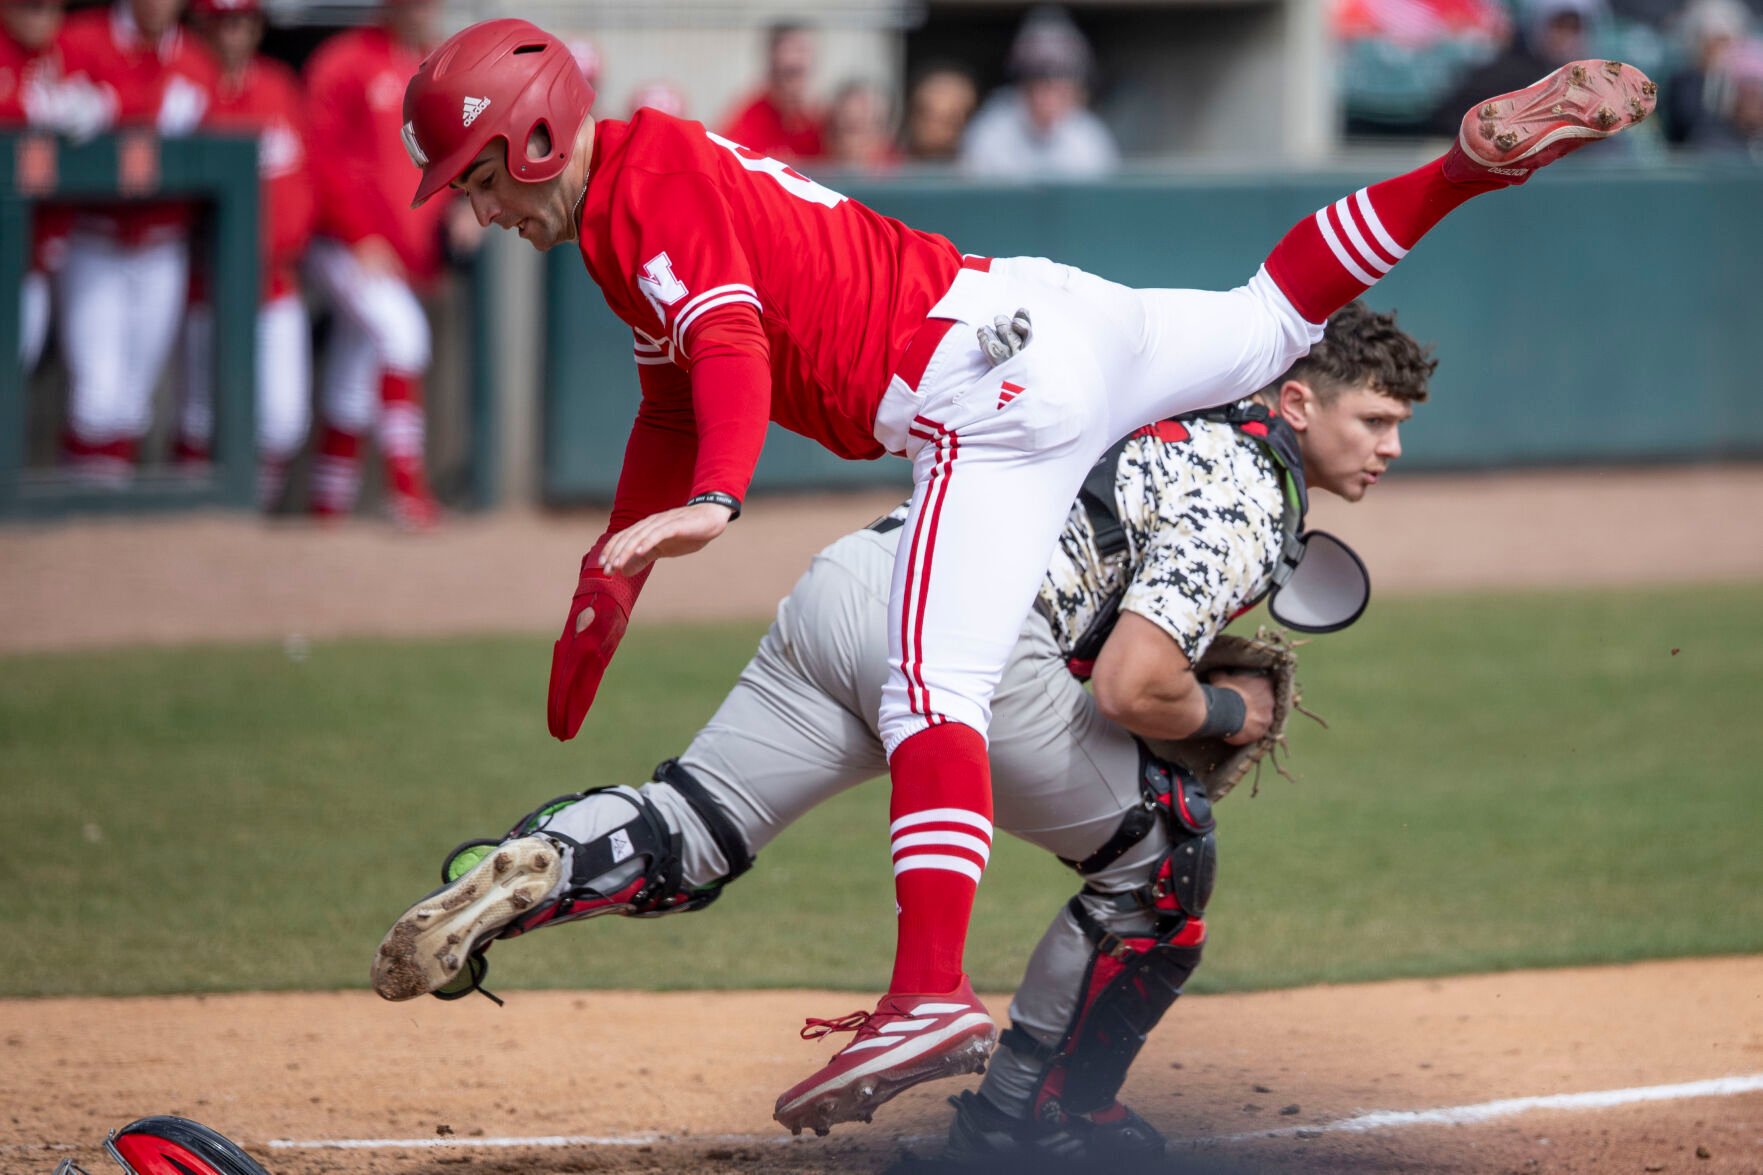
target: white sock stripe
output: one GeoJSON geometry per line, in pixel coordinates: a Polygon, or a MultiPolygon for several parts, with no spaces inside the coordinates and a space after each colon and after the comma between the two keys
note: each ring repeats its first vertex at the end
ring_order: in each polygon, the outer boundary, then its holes
{"type": "Polygon", "coordinates": [[[673,361],[665,356],[651,356],[639,354],[634,357],[635,364],[639,366],[656,365],[666,365],[673,361]]]}
{"type": "Polygon", "coordinates": [[[983,873],[982,868],[966,858],[927,854],[914,854],[895,861],[892,874],[896,877],[911,870],[928,869],[955,872],[967,877],[977,885],[980,881],[983,873]]]}
{"type": "Polygon", "coordinates": [[[1352,213],[1347,198],[1343,197],[1334,206],[1336,216],[1360,258],[1381,275],[1387,273],[1394,263],[1385,261],[1369,244],[1360,232],[1357,222],[1352,213]]]}
{"type": "Polygon", "coordinates": [[[945,807],[923,810],[900,817],[890,824],[890,838],[894,837],[905,829],[927,823],[948,823],[965,825],[979,830],[989,842],[993,831],[992,821],[979,814],[964,808],[945,807]]]}
{"type": "Polygon", "coordinates": [[[1367,287],[1375,284],[1378,279],[1364,272],[1348,254],[1333,229],[1329,221],[1328,209],[1321,209],[1314,216],[1326,242],[1339,262],[1354,278],[1367,287]]]}
{"type": "Polygon", "coordinates": [[[1388,255],[1398,261],[1406,256],[1408,250],[1398,245],[1382,224],[1369,198],[1368,190],[1362,188],[1355,194],[1355,202],[1361,213],[1366,225],[1388,255]]]}
{"type": "Polygon", "coordinates": [[[961,848],[976,854],[983,863],[989,861],[989,841],[966,833],[946,832],[920,832],[896,837],[892,843],[892,851],[896,857],[909,850],[929,845],[961,848]]]}

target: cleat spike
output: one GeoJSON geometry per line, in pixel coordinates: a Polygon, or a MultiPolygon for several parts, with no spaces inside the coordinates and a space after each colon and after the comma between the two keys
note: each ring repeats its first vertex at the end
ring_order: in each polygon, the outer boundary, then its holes
{"type": "Polygon", "coordinates": [[[1589,81],[1589,75],[1586,69],[1581,65],[1576,64],[1571,67],[1568,77],[1571,84],[1584,87],[1589,81]]]}
{"type": "Polygon", "coordinates": [[[1502,151],[1507,151],[1513,149],[1519,141],[1519,134],[1514,131],[1507,131],[1494,136],[1495,146],[1502,151]]]}
{"type": "Polygon", "coordinates": [[[1499,113],[1498,104],[1490,102],[1481,107],[1480,115],[1483,119],[1490,120],[1496,118],[1499,113]]]}
{"type": "Polygon", "coordinates": [[[1608,106],[1601,106],[1594,113],[1591,120],[1598,128],[1606,130],[1614,126],[1620,121],[1615,111],[1608,106]]]}
{"type": "Polygon", "coordinates": [[[1611,60],[1606,60],[1603,65],[1604,70],[1607,75],[1613,78],[1618,78],[1622,75],[1623,67],[1623,62],[1611,60]]]}

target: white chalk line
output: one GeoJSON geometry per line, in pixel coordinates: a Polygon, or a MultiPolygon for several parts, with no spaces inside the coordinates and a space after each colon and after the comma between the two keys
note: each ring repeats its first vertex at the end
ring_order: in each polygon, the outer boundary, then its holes
{"type": "MultiPolygon", "coordinates": [[[[1419,1111],[1373,1111],[1325,1123],[1185,1140],[1190,1146],[1336,1133],[1361,1133],[1412,1126],[1473,1124],[1539,1110],[1587,1111],[1643,1103],[1738,1095],[1763,1090],[1763,1073],[1664,1085],[1515,1098],[1419,1111]]],[[[649,1133],[632,1135],[562,1135],[529,1137],[465,1138],[269,1140],[266,1145],[276,1150],[319,1149],[355,1150],[457,1148],[496,1149],[500,1148],[633,1147],[661,1144],[698,1143],[749,1145],[787,1145],[808,1140],[784,1134],[723,1134],[705,1135],[649,1133]]],[[[891,1143],[932,1141],[939,1135],[900,1139],[889,1138],[891,1143]]]]}
{"type": "Polygon", "coordinates": [[[1280,1137],[1308,1136],[1314,1133],[1365,1133],[1378,1130],[1413,1126],[1474,1124],[1537,1110],[1587,1111],[1641,1103],[1736,1095],[1763,1090],[1763,1073],[1674,1084],[1590,1092],[1513,1098],[1423,1111],[1374,1111],[1320,1125],[1289,1127],[1223,1136],[1205,1141],[1228,1142],[1280,1137]]]}

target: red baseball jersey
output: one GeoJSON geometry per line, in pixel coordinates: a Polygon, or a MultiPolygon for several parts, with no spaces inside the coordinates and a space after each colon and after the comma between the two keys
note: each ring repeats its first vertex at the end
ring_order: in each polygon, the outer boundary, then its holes
{"type": "Polygon", "coordinates": [[[260,227],[265,301],[271,300],[298,289],[296,268],[312,232],[314,202],[306,150],[306,127],[303,96],[297,78],[288,66],[257,56],[238,78],[222,77],[217,85],[206,125],[213,131],[258,135],[261,204],[260,227]]]}
{"type": "Polygon", "coordinates": [[[402,102],[406,84],[421,66],[422,54],[396,42],[385,28],[370,27],[337,34],[322,45],[306,66],[312,173],[317,201],[317,231],[351,245],[376,235],[390,242],[413,280],[424,283],[439,275],[442,262],[440,223],[450,202],[438,198],[417,209],[410,208],[413,172],[402,141],[402,102]]]}
{"type": "MultiPolygon", "coordinates": [[[[164,136],[182,136],[196,130],[207,113],[218,71],[212,56],[193,38],[175,26],[151,44],[143,36],[125,3],[111,7],[85,10],[68,15],[61,38],[67,75],[82,75],[107,90],[114,103],[114,122],[120,128],[146,128],[164,136]]],[[[183,235],[194,220],[195,208],[189,201],[156,201],[110,203],[83,209],[78,225],[134,243],[183,235]]]]}
{"type": "Polygon", "coordinates": [[[771,155],[787,161],[813,160],[825,155],[823,119],[815,116],[798,117],[787,121],[768,95],[762,92],[736,110],[721,132],[724,136],[763,155],[771,155]]]}
{"type": "MultiPolygon", "coordinates": [[[[45,93],[59,84],[64,74],[63,57],[58,39],[37,51],[27,50],[0,28],[0,131],[35,126],[44,118],[38,106],[45,93]]],[[[68,210],[62,206],[39,204],[34,211],[30,268],[44,272],[54,267],[54,261],[70,223],[68,210]]]]}
{"type": "Polygon", "coordinates": [[[913,229],[693,123],[645,108],[627,122],[598,122],[578,241],[588,270],[618,317],[633,328],[643,395],[613,510],[614,529],[706,490],[745,495],[770,419],[846,458],[869,459],[883,455],[872,431],[878,406],[912,338],[959,271],[963,255],[945,238],[913,229]]]}
{"type": "Polygon", "coordinates": [[[42,87],[55,85],[63,75],[63,57],[59,43],[55,40],[39,51],[28,50],[0,28],[0,126],[8,129],[30,125],[33,121],[26,95],[40,93],[42,87]]]}

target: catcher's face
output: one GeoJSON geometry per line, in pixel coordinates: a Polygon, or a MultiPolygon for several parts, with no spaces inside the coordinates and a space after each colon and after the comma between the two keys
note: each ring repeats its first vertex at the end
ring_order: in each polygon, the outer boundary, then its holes
{"type": "Polygon", "coordinates": [[[1412,414],[1412,405],[1362,385],[1345,389],[1325,401],[1308,383],[1288,380],[1281,388],[1280,411],[1298,435],[1308,485],[1337,495],[1352,503],[1362,499],[1401,454],[1400,427],[1412,414]]]}

